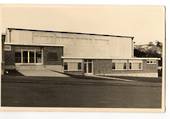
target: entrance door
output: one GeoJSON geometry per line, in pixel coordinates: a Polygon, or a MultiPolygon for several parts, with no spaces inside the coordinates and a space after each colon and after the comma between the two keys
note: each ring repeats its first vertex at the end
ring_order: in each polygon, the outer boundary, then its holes
{"type": "Polygon", "coordinates": [[[34,63],[35,61],[34,55],[34,51],[29,51],[29,63],[34,63]]]}
{"type": "Polygon", "coordinates": [[[93,72],[93,67],[92,60],[91,60],[87,59],[89,60],[84,60],[84,73],[88,75],[88,74],[92,74],[93,72]]]}
{"type": "Polygon", "coordinates": [[[23,63],[28,63],[28,51],[23,51],[23,63]]]}
{"type": "Polygon", "coordinates": [[[42,65],[43,63],[43,56],[42,56],[43,54],[42,49],[38,48],[34,48],[26,47],[24,48],[16,48],[15,51],[15,64],[18,65],[26,64],[35,65],[33,64],[38,65],[42,65]]]}
{"type": "Polygon", "coordinates": [[[35,63],[36,63],[36,56],[35,52],[36,54],[35,50],[23,50],[23,63],[32,63],[30,64],[35,63]]]}

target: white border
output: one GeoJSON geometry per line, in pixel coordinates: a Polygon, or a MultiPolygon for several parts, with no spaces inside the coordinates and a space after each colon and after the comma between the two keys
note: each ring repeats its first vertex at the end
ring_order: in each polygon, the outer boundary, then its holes
{"type": "MultiPolygon", "coordinates": [[[[133,119],[131,118],[138,119],[168,119],[170,118],[169,103],[170,105],[169,101],[167,101],[167,108],[166,113],[95,113],[89,113],[91,112],[85,113],[79,112],[75,113],[69,112],[47,113],[5,113],[1,113],[0,118],[5,119],[10,119],[8,118],[17,119],[24,119],[22,118],[30,119],[35,118],[35,119],[39,118],[44,119],[54,119],[59,118],[64,119],[68,118],[69,119],[93,119],[110,119],[114,118],[119,119],[133,119]]],[[[11,2],[16,3],[30,3],[37,4],[35,3],[42,4],[66,4],[85,4],[118,4],[125,5],[129,4],[134,5],[138,4],[143,5],[149,5],[147,4],[154,5],[166,5],[167,7],[167,20],[165,21],[170,21],[168,14],[169,14],[169,10],[170,4],[168,1],[169,0],[35,0],[24,0],[26,1],[20,0],[1,0],[0,2],[3,3],[7,3],[11,2]]],[[[167,64],[167,77],[170,77],[170,75],[168,72],[169,70],[168,66],[170,62],[166,62],[167,64]]],[[[167,93],[167,100],[169,100],[170,100],[170,95],[167,93]]],[[[168,31],[169,32],[168,27],[167,29],[167,40],[169,37],[168,31]]],[[[170,80],[167,80],[166,84],[170,85],[170,80]]],[[[168,39],[166,45],[166,46],[170,46],[167,44],[170,42],[168,39]]],[[[170,88],[170,86],[168,88],[167,86],[167,91],[168,93],[170,88]]],[[[169,56],[167,53],[167,58],[168,60],[169,56]]],[[[167,28],[169,25],[167,22],[167,24],[167,28]]]]}

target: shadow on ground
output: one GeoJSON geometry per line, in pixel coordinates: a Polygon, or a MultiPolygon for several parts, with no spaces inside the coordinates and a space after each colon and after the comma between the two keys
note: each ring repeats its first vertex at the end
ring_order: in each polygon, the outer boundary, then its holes
{"type": "Polygon", "coordinates": [[[13,76],[24,76],[24,75],[16,70],[5,70],[5,71],[4,75],[13,76]]]}

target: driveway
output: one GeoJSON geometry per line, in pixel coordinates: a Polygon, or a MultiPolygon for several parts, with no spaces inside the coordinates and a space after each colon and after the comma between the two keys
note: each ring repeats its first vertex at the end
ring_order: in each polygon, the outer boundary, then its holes
{"type": "Polygon", "coordinates": [[[25,76],[38,76],[53,77],[70,77],[68,75],[58,72],[47,69],[43,69],[37,70],[38,69],[32,70],[33,69],[29,70],[28,69],[26,70],[20,69],[22,70],[19,70],[17,71],[25,76]]]}

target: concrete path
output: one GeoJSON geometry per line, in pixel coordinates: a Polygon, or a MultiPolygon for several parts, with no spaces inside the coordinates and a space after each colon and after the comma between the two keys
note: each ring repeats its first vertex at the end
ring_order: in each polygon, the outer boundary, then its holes
{"type": "Polygon", "coordinates": [[[95,76],[97,75],[93,76],[93,77],[102,78],[113,80],[118,81],[125,84],[135,85],[142,86],[161,86],[162,84],[162,83],[148,82],[137,81],[133,80],[120,78],[113,77],[99,76],[95,76]]]}
{"type": "Polygon", "coordinates": [[[43,69],[37,70],[38,69],[34,70],[24,70],[22,69],[17,71],[19,72],[25,76],[40,76],[53,77],[68,77],[70,76],[61,73],[52,71],[47,69],[43,69]]]}

